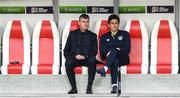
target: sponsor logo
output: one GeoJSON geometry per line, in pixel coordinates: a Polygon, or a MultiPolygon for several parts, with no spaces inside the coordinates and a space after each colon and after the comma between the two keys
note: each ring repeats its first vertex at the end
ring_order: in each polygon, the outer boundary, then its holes
{"type": "Polygon", "coordinates": [[[0,14],[25,14],[25,7],[23,6],[0,6],[0,14]]]}
{"type": "Polygon", "coordinates": [[[119,9],[119,13],[123,14],[136,13],[145,13],[145,6],[120,6],[119,9]]]}
{"type": "Polygon", "coordinates": [[[118,40],[123,40],[123,36],[118,36],[118,40]]]}
{"type": "Polygon", "coordinates": [[[26,7],[26,10],[27,14],[49,14],[53,13],[53,7],[51,6],[28,6],[30,7],[26,7]]]}
{"type": "Polygon", "coordinates": [[[110,39],[106,39],[106,41],[110,41],[110,39]]]}
{"type": "Polygon", "coordinates": [[[87,13],[113,13],[114,11],[113,7],[111,6],[88,6],[87,9],[87,13]]]}
{"type": "Polygon", "coordinates": [[[87,7],[83,6],[60,6],[59,8],[59,12],[62,13],[86,13],[86,11],[87,7]]]}
{"type": "Polygon", "coordinates": [[[147,6],[147,12],[150,13],[174,13],[174,6],[147,6]]]}

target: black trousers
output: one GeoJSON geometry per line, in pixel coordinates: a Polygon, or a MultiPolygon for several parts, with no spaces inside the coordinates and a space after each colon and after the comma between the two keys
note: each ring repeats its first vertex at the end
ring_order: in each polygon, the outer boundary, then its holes
{"type": "Polygon", "coordinates": [[[87,88],[91,88],[93,83],[96,71],[96,58],[94,57],[89,57],[84,60],[78,60],[74,57],[72,57],[68,59],[67,58],[65,64],[66,68],[66,72],[70,83],[72,88],[73,89],[77,88],[76,85],[75,77],[74,68],[80,65],[82,65],[88,67],[88,83],[87,88]]]}
{"type": "Polygon", "coordinates": [[[106,62],[105,66],[107,66],[110,70],[111,68],[111,83],[113,84],[117,84],[117,76],[119,79],[120,77],[118,77],[118,71],[118,67],[122,65],[120,63],[120,59],[121,53],[117,51],[120,51],[116,49],[111,49],[111,51],[106,60],[106,62]]]}

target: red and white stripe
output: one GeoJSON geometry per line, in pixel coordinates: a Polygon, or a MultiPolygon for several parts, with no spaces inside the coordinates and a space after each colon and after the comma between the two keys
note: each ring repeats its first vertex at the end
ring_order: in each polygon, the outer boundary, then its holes
{"type": "Polygon", "coordinates": [[[148,44],[149,46],[148,41],[148,33],[143,22],[139,20],[130,20],[132,21],[128,21],[126,25],[125,30],[129,32],[130,33],[131,45],[131,50],[129,55],[130,57],[130,64],[126,66],[122,66],[121,69],[121,73],[124,74],[147,74],[148,72],[148,44]]]}
{"type": "Polygon", "coordinates": [[[3,64],[1,68],[2,74],[6,75],[9,74],[29,74],[30,64],[30,34],[25,22],[20,20],[15,20],[11,21],[8,21],[8,22],[3,35],[3,64]],[[11,64],[10,63],[15,61],[17,61],[21,64],[15,64],[17,65],[11,64]]]}
{"type": "MultiPolygon", "coordinates": [[[[67,39],[69,35],[69,32],[75,30],[79,28],[78,21],[79,20],[74,20],[67,22],[67,23],[63,32],[62,37],[62,50],[63,50],[64,50],[67,39]]],[[[87,67],[83,66],[78,66],[80,67],[76,67],[74,70],[76,74],[80,74],[87,75],[88,71],[87,67]]],[[[62,74],[66,74],[65,67],[65,62],[66,60],[64,56],[64,52],[62,51],[62,55],[61,54],[62,59],[62,63],[61,72],[62,74]]]]}
{"type": "Polygon", "coordinates": [[[178,72],[178,37],[176,29],[173,22],[169,20],[161,20],[157,22],[156,23],[152,32],[151,41],[151,63],[150,70],[151,74],[177,74],[178,72]]]}
{"type": "Polygon", "coordinates": [[[33,32],[32,45],[32,65],[31,70],[32,74],[57,74],[59,73],[59,69],[60,63],[59,61],[60,57],[60,41],[59,34],[58,30],[54,21],[48,20],[43,20],[38,22],[37,22],[36,26],[33,32]]]}

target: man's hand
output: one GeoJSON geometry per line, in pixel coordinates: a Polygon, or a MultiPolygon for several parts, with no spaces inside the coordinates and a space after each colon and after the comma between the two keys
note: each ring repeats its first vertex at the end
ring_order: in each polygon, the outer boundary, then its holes
{"type": "Polygon", "coordinates": [[[74,57],[78,60],[84,60],[85,58],[85,57],[79,54],[74,57]]]}
{"type": "Polygon", "coordinates": [[[81,55],[80,60],[84,60],[85,58],[85,57],[81,55]]]}

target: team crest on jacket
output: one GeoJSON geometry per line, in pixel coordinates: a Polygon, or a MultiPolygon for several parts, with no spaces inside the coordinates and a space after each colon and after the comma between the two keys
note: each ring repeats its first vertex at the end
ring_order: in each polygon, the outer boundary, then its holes
{"type": "Polygon", "coordinates": [[[110,41],[110,39],[106,39],[106,41],[110,41]]]}
{"type": "Polygon", "coordinates": [[[123,38],[123,36],[118,36],[118,40],[122,40],[123,38]]]}

